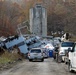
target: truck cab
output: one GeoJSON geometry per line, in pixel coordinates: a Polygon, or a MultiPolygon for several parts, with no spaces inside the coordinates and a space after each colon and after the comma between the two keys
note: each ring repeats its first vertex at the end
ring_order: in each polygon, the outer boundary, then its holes
{"type": "Polygon", "coordinates": [[[69,57],[69,62],[68,67],[70,72],[76,71],[76,43],[75,43],[72,49],[72,51],[70,48],[69,57]]]}

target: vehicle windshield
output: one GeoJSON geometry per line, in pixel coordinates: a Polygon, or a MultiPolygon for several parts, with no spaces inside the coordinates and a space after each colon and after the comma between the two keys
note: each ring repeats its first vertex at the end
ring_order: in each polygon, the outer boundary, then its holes
{"type": "Polygon", "coordinates": [[[63,47],[71,47],[75,44],[72,42],[64,42],[60,45],[63,47]]]}
{"type": "Polygon", "coordinates": [[[39,49],[34,50],[36,49],[32,50],[31,49],[31,53],[41,53],[41,50],[39,49]]]}

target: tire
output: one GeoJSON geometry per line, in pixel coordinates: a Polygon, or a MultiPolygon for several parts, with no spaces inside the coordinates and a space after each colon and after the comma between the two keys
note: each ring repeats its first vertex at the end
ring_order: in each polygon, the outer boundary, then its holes
{"type": "Polygon", "coordinates": [[[68,63],[69,62],[65,62],[66,66],[68,63]]]}
{"type": "Polygon", "coordinates": [[[53,55],[54,61],[56,59],[55,55],[54,57],[53,55]]]}
{"type": "Polygon", "coordinates": [[[44,60],[44,58],[40,60],[43,62],[44,60]]]}
{"type": "Polygon", "coordinates": [[[64,63],[64,61],[62,57],[61,58],[61,62],[64,63]]]}
{"type": "Polygon", "coordinates": [[[30,63],[32,60],[33,59],[29,59],[30,63]]]}
{"type": "Polygon", "coordinates": [[[69,60],[68,67],[69,72],[74,72],[74,70],[72,70],[72,66],[70,61],[69,60]]]}

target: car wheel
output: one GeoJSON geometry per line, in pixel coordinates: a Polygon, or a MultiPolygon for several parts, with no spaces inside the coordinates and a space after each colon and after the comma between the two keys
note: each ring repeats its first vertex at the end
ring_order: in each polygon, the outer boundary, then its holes
{"type": "Polygon", "coordinates": [[[57,59],[55,58],[57,57],[53,56],[54,59],[57,59]]]}
{"type": "Polygon", "coordinates": [[[42,63],[44,60],[45,59],[41,59],[42,63]]]}
{"type": "Polygon", "coordinates": [[[74,70],[72,70],[72,66],[70,60],[68,66],[69,72],[74,72],[74,70]]]}
{"type": "Polygon", "coordinates": [[[68,63],[69,62],[65,62],[66,66],[68,63]]]}
{"type": "Polygon", "coordinates": [[[33,59],[29,59],[30,63],[32,60],[33,59]]]}

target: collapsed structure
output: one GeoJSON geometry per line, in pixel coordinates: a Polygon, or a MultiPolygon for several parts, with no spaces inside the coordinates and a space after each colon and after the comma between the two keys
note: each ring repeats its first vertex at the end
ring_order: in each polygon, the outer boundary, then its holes
{"type": "Polygon", "coordinates": [[[3,40],[2,38],[2,42],[0,39],[0,49],[1,47],[10,51],[14,46],[15,48],[15,46],[19,48],[20,52],[24,54],[28,53],[28,50],[31,48],[37,47],[41,45],[41,43],[37,37],[35,36],[32,37],[28,39],[24,38],[21,34],[20,36],[10,36],[7,38],[3,40]]]}

